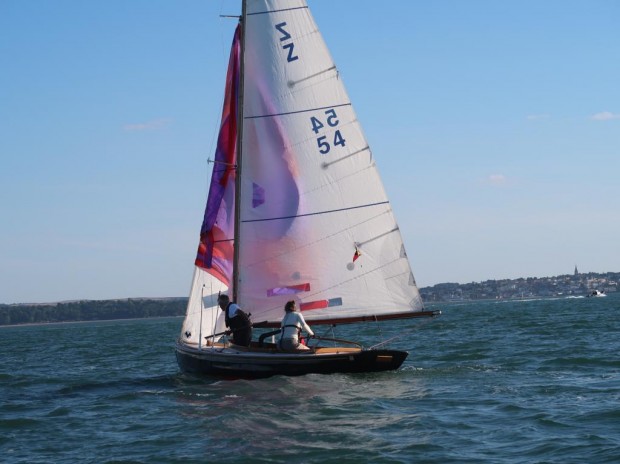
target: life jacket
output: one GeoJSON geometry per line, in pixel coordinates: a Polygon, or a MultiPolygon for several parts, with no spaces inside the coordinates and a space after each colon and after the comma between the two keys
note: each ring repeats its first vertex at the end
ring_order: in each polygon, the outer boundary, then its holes
{"type": "MultiPolygon", "coordinates": [[[[297,329],[297,336],[299,341],[301,338],[302,329],[301,324],[297,320],[295,324],[286,324],[281,326],[282,332],[281,338],[285,337],[284,336],[284,329],[287,328],[293,328],[297,329]]],[[[285,316],[284,321],[288,318],[288,314],[291,314],[289,313],[288,312],[285,316]]]]}
{"type": "Polygon", "coordinates": [[[225,323],[227,327],[229,327],[232,332],[233,343],[242,346],[249,346],[252,334],[252,324],[248,315],[238,307],[235,316],[229,318],[229,308],[235,302],[229,302],[225,311],[225,323]]]}

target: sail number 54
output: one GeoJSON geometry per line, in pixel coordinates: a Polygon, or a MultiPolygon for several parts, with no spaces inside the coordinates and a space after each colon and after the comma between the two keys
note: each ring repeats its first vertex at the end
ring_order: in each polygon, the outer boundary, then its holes
{"type": "MultiPolygon", "coordinates": [[[[313,116],[310,118],[312,129],[315,134],[319,135],[326,126],[330,127],[334,127],[338,126],[339,122],[335,109],[330,109],[324,112],[325,117],[318,118],[313,116]]],[[[326,154],[330,152],[332,145],[345,147],[346,141],[342,136],[340,130],[336,130],[333,134],[333,140],[328,139],[328,135],[321,135],[316,139],[318,148],[321,154],[326,154]]]]}

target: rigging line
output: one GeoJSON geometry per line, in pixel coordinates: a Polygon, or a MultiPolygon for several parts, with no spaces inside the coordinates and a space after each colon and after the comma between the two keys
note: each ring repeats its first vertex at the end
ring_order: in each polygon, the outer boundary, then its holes
{"type": "Polygon", "coordinates": [[[272,259],[276,259],[286,255],[291,254],[305,248],[307,248],[321,242],[358,227],[370,222],[384,215],[391,213],[391,209],[388,209],[363,221],[359,222],[330,234],[319,238],[319,239],[304,244],[295,248],[269,257],[261,260],[252,262],[247,264],[247,268],[263,263],[272,259]]]}
{"type": "Polygon", "coordinates": [[[389,204],[389,201],[385,201],[381,202],[362,205],[354,206],[350,207],[337,209],[318,212],[295,215],[286,216],[270,218],[247,220],[242,220],[241,223],[267,222],[268,221],[289,219],[296,218],[311,216],[327,214],[336,212],[340,212],[363,208],[389,204]]]}
{"type": "Polygon", "coordinates": [[[256,119],[272,117],[283,116],[310,112],[322,110],[342,107],[347,106],[351,106],[351,102],[347,103],[343,103],[335,105],[314,108],[295,111],[280,113],[267,114],[263,115],[249,116],[244,116],[244,119],[256,119]]]}
{"type": "MultiPolygon", "coordinates": [[[[331,286],[305,294],[304,297],[310,298],[338,287],[340,286],[361,278],[381,269],[391,265],[396,262],[400,260],[400,257],[396,259],[386,263],[383,265],[370,270],[359,275],[335,284],[331,286]]],[[[269,308],[266,308],[265,312],[269,312],[277,310],[281,307],[279,306],[273,306],[269,308]]],[[[405,274],[404,272],[400,275],[405,274]]]]}
{"type": "Polygon", "coordinates": [[[379,321],[376,315],[374,315],[374,318],[377,330],[379,334],[379,337],[382,338],[384,337],[381,328],[381,324],[379,324],[379,321]]]}
{"type": "Polygon", "coordinates": [[[410,330],[406,333],[402,333],[390,338],[390,339],[383,341],[368,348],[370,350],[372,350],[378,347],[380,347],[396,339],[401,338],[415,331],[420,329],[422,326],[427,324],[432,321],[432,318],[428,318],[428,319],[421,322],[414,328],[410,330]]]}
{"type": "Polygon", "coordinates": [[[298,10],[303,9],[308,9],[308,6],[301,6],[303,7],[298,7],[290,8],[275,10],[262,11],[262,12],[247,13],[246,16],[262,15],[266,14],[270,14],[282,12],[298,10]]]}
{"type": "MultiPolygon", "coordinates": [[[[400,257],[375,268],[351,278],[340,282],[334,285],[305,294],[304,296],[309,298],[339,287],[343,285],[366,276],[379,270],[389,266],[395,263],[401,259],[400,257]]],[[[406,273],[404,272],[399,275],[403,275],[406,273]]]]}
{"type": "Polygon", "coordinates": [[[331,340],[334,347],[336,347],[335,333],[334,330],[335,324],[329,324],[328,326],[321,336],[318,337],[318,341],[314,346],[316,347],[323,340],[321,339],[326,339],[329,331],[331,331],[331,340]]]}
{"type": "MultiPolygon", "coordinates": [[[[322,288],[324,289],[315,290],[310,293],[305,293],[303,297],[309,299],[317,295],[328,292],[328,291],[339,287],[353,281],[364,277],[391,265],[403,258],[399,257],[395,259],[375,268],[351,278],[340,282],[328,287],[322,288]]],[[[410,271],[406,271],[386,278],[386,280],[394,278],[400,275],[410,274],[410,271]]],[[[274,311],[280,308],[280,306],[271,306],[273,307],[267,308],[265,312],[269,312],[274,311]]]]}

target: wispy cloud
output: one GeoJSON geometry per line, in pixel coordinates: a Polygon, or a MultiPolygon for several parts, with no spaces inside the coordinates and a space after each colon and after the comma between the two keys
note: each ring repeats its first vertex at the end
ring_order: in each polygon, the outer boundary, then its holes
{"type": "Polygon", "coordinates": [[[487,181],[489,184],[497,186],[501,185],[505,185],[507,182],[507,178],[502,174],[492,174],[488,176],[487,181]]]}
{"type": "Polygon", "coordinates": [[[590,119],[598,121],[605,121],[609,120],[620,119],[620,114],[618,113],[614,113],[607,111],[603,111],[605,112],[600,112],[595,114],[590,117],[590,119]]]}
{"type": "Polygon", "coordinates": [[[551,115],[547,114],[533,114],[527,116],[527,120],[541,120],[550,119],[551,117],[551,115]]]}
{"type": "Polygon", "coordinates": [[[166,127],[171,123],[171,119],[162,118],[149,121],[143,123],[127,124],[123,126],[123,130],[128,132],[149,131],[160,130],[166,127]]]}

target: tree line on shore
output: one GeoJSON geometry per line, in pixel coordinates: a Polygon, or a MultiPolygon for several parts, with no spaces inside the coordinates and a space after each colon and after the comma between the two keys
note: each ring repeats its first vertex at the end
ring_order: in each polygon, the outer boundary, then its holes
{"type": "Polygon", "coordinates": [[[187,298],[172,298],[156,299],[141,298],[137,299],[99,300],[87,300],[42,304],[0,304],[0,325],[13,325],[64,322],[126,319],[177,316],[181,316],[185,314],[187,302],[187,298]]]}

